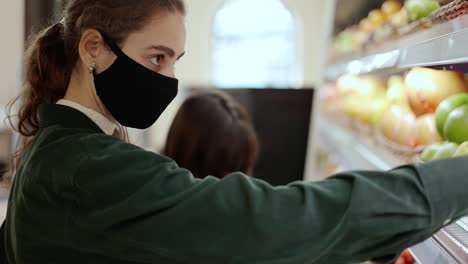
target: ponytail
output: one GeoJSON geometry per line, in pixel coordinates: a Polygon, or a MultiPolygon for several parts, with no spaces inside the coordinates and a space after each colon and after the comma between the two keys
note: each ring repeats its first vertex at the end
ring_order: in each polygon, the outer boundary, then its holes
{"type": "Polygon", "coordinates": [[[21,106],[15,119],[17,125],[15,128],[23,137],[28,138],[35,136],[39,128],[39,124],[38,109],[40,104],[50,104],[55,102],[64,97],[71,75],[71,70],[67,63],[65,51],[65,46],[63,38],[63,27],[62,23],[57,23],[40,32],[32,38],[29,46],[26,52],[24,74],[23,93],[9,105],[9,120],[12,125],[12,109],[15,103],[21,100],[21,106]]]}
{"type": "MultiPolygon", "coordinates": [[[[62,14],[63,20],[59,23],[53,25],[40,32],[32,38],[25,54],[23,91],[21,95],[8,105],[8,119],[12,127],[21,134],[21,138],[23,149],[39,130],[39,122],[38,109],[41,104],[53,104],[64,97],[73,71],[79,60],[78,48],[82,32],[91,28],[99,29],[117,42],[123,41],[129,34],[143,28],[157,11],[164,12],[179,12],[185,15],[185,8],[183,0],[141,0],[135,1],[97,0],[68,0],[62,14]],[[17,112],[13,110],[18,102],[19,108],[17,112]]],[[[118,132],[120,138],[127,141],[128,137],[127,132],[124,128],[119,127],[118,132]]],[[[22,149],[18,149],[17,156],[21,155],[22,149]]]]}

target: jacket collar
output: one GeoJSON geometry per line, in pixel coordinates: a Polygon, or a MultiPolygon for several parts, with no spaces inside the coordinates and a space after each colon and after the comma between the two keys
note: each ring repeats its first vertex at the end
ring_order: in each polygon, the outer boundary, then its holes
{"type": "Polygon", "coordinates": [[[40,128],[46,128],[51,126],[58,125],[66,128],[83,129],[88,129],[98,133],[104,133],[97,124],[81,112],[73,108],[67,106],[54,104],[44,104],[39,106],[39,112],[40,128]]]}

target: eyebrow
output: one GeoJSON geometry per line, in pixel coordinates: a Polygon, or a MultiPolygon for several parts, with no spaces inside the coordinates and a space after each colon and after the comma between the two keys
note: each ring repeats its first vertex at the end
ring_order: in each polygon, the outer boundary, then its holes
{"type": "MultiPolygon", "coordinates": [[[[152,49],[162,51],[166,53],[171,57],[174,57],[175,55],[175,51],[172,49],[166,46],[159,45],[157,46],[152,46],[147,49],[152,49]]],[[[185,55],[185,51],[176,59],[178,60],[185,55]]]]}

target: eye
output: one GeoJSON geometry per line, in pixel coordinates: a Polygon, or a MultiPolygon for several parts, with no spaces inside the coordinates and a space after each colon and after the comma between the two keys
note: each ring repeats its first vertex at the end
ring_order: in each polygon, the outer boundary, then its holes
{"type": "Polygon", "coordinates": [[[151,61],[152,63],[157,66],[161,66],[160,65],[164,58],[164,55],[157,55],[153,57],[152,56],[151,61]]]}

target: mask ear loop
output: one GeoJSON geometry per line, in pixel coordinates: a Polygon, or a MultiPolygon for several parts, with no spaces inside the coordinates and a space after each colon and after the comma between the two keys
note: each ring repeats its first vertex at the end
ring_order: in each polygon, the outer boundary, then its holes
{"type": "Polygon", "coordinates": [[[123,52],[114,41],[105,34],[100,31],[99,31],[103,38],[105,42],[117,56],[124,56],[125,54],[123,52]]]}

